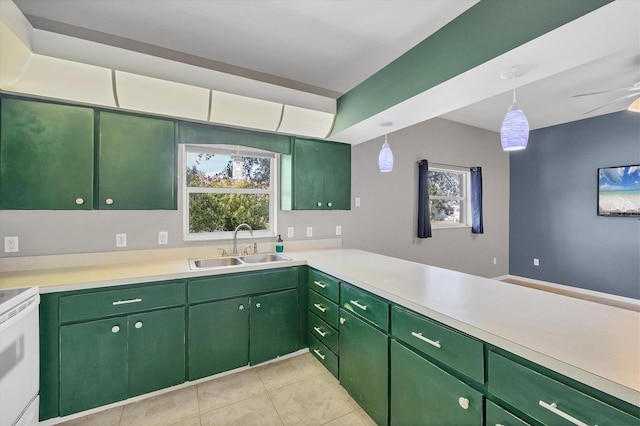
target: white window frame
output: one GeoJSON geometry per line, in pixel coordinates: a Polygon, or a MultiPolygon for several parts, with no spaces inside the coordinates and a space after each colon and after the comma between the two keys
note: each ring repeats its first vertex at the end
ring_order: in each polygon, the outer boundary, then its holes
{"type": "Polygon", "coordinates": [[[429,165],[429,172],[440,172],[462,174],[463,176],[463,180],[461,186],[461,196],[437,196],[429,194],[429,200],[455,200],[460,202],[462,207],[460,210],[460,222],[431,223],[432,229],[463,228],[467,228],[471,227],[471,193],[470,189],[471,185],[471,174],[469,169],[467,168],[455,166],[435,165],[429,165]]]}
{"type": "Polygon", "coordinates": [[[234,231],[222,231],[195,233],[189,233],[189,210],[190,194],[197,193],[213,193],[264,194],[269,195],[269,230],[254,230],[252,236],[243,238],[258,239],[275,238],[277,226],[278,184],[278,165],[279,155],[271,152],[233,145],[211,145],[181,144],[179,152],[180,170],[180,188],[182,192],[181,201],[181,207],[183,219],[183,241],[232,240],[234,231]],[[186,187],[187,167],[187,152],[210,154],[235,155],[271,158],[269,189],[242,189],[186,187]]]}

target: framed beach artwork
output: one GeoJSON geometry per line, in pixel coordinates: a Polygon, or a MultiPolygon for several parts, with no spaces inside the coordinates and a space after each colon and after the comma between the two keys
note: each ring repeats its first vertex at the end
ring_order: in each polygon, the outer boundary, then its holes
{"type": "Polygon", "coordinates": [[[598,215],[603,216],[630,217],[640,217],[640,165],[623,166],[602,168],[598,168],[598,215]]]}

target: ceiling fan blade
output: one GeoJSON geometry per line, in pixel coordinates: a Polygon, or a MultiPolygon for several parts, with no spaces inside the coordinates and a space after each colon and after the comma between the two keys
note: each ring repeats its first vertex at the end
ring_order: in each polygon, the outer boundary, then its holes
{"type": "Polygon", "coordinates": [[[624,99],[634,97],[639,95],[639,93],[632,93],[634,94],[629,94],[618,98],[606,103],[599,106],[591,110],[582,113],[582,115],[586,115],[590,113],[598,110],[614,103],[624,99]]]}
{"type": "Polygon", "coordinates": [[[573,98],[587,96],[599,94],[613,93],[620,92],[626,92],[631,91],[636,92],[640,91],[640,87],[633,86],[629,87],[625,87],[627,88],[609,90],[586,93],[571,96],[573,98]]]}

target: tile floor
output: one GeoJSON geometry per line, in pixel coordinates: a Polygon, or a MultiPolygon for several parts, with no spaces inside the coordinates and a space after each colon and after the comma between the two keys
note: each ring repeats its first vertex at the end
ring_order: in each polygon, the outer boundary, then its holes
{"type": "Polygon", "coordinates": [[[148,426],[268,425],[376,425],[339,384],[337,380],[308,352],[288,359],[215,379],[185,388],[62,423],[66,426],[148,426]]]}

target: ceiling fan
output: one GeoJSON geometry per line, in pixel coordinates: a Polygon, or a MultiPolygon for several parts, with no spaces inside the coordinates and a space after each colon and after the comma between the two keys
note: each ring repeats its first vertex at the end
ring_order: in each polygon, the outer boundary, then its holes
{"type": "Polygon", "coordinates": [[[629,98],[637,97],[639,98],[634,100],[628,109],[635,112],[640,112],[640,79],[638,79],[630,86],[622,88],[580,94],[572,96],[572,98],[603,94],[612,93],[628,93],[626,94],[583,113],[582,116],[598,110],[621,100],[629,98]]]}

